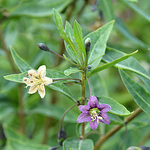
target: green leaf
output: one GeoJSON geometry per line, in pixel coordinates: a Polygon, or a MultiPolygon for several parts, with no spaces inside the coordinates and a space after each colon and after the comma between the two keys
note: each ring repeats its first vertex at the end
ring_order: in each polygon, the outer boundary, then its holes
{"type": "MultiPolygon", "coordinates": [[[[28,114],[41,114],[45,116],[53,117],[53,118],[61,120],[61,119],[63,115],[66,110],[60,107],[53,105],[40,105],[35,108],[30,109],[32,110],[26,110],[25,112],[28,114]]],[[[64,118],[64,121],[72,123],[75,123],[77,119],[78,115],[78,113],[76,113],[73,111],[69,111],[69,114],[68,112],[64,118]]]]}
{"type": "MultiPolygon", "coordinates": [[[[71,78],[67,76],[65,76],[63,72],[51,69],[46,69],[46,76],[53,79],[66,78],[71,78]]],[[[23,83],[23,77],[26,77],[26,74],[28,74],[28,72],[22,72],[24,73],[17,74],[13,74],[5,76],[3,77],[7,80],[14,81],[14,82],[23,83]]]]}
{"type": "Polygon", "coordinates": [[[60,14],[54,9],[53,8],[53,13],[56,24],[57,27],[61,36],[69,46],[67,47],[71,49],[69,50],[72,55],[74,55],[77,63],[80,65],[81,65],[80,58],[80,57],[74,43],[71,41],[70,37],[67,36],[64,30],[62,20],[60,14]]]}
{"type": "Polygon", "coordinates": [[[129,41],[138,46],[144,48],[149,48],[149,46],[144,43],[133,35],[126,26],[123,22],[123,21],[120,20],[122,19],[116,18],[116,24],[117,28],[120,32],[120,34],[121,32],[123,36],[124,35],[129,41]]]}
{"type": "Polygon", "coordinates": [[[11,53],[14,60],[20,71],[23,72],[27,71],[33,68],[31,67],[18,55],[13,48],[13,47],[10,46],[11,53]]]}
{"type": "Polygon", "coordinates": [[[128,76],[123,70],[119,69],[119,72],[123,81],[123,82],[125,85],[127,89],[132,96],[135,101],[142,110],[148,114],[150,114],[150,93],[147,92],[141,85],[137,83],[128,76]]]}
{"type": "Polygon", "coordinates": [[[37,144],[37,143],[30,140],[18,133],[6,125],[4,127],[4,131],[8,141],[8,143],[12,150],[48,150],[49,146],[37,144]]]}
{"type": "Polygon", "coordinates": [[[75,100],[67,86],[61,83],[57,83],[53,84],[47,86],[54,90],[58,91],[62,93],[71,99],[75,102],[77,101],[75,100]]]}
{"type": "Polygon", "coordinates": [[[140,8],[136,5],[132,3],[127,1],[128,0],[119,0],[121,1],[128,6],[138,14],[145,19],[150,22],[150,16],[147,14],[140,8]]]}
{"type": "Polygon", "coordinates": [[[123,56],[110,62],[111,63],[107,63],[94,69],[95,70],[92,70],[89,76],[91,76],[96,73],[100,71],[108,68],[115,65],[116,64],[128,58],[138,52],[138,50],[130,54],[126,54],[123,56]]]}
{"type": "Polygon", "coordinates": [[[48,17],[52,15],[52,9],[54,8],[58,11],[60,12],[64,10],[72,1],[73,0],[56,0],[58,1],[50,0],[41,0],[43,1],[31,0],[33,1],[28,1],[27,3],[27,1],[19,3],[18,5],[10,10],[10,16],[21,16],[38,17],[48,17]]]}
{"type": "Polygon", "coordinates": [[[66,139],[63,143],[63,150],[92,150],[94,148],[93,143],[93,141],[89,139],[82,140],[67,138],[69,139],[66,139]]]}
{"type": "Polygon", "coordinates": [[[68,76],[71,74],[77,73],[82,71],[77,68],[70,68],[66,70],[65,69],[64,73],[67,77],[68,76]]]}
{"type": "Polygon", "coordinates": [[[23,83],[23,77],[26,77],[26,74],[28,74],[28,72],[24,72],[24,73],[17,74],[13,74],[5,76],[4,77],[5,79],[11,81],[21,83],[23,83]]]}
{"type": "Polygon", "coordinates": [[[97,67],[100,62],[102,57],[99,56],[101,56],[105,53],[106,45],[106,43],[110,34],[111,30],[112,30],[114,21],[112,21],[108,23],[102,27],[93,32],[88,34],[84,39],[84,40],[88,38],[92,39],[91,40],[91,49],[89,54],[88,63],[89,64],[95,59],[99,57],[100,57],[100,58],[96,60],[91,64],[92,68],[93,69],[97,67]]]}
{"type": "Polygon", "coordinates": [[[85,63],[86,58],[86,54],[85,47],[83,41],[83,37],[82,30],[78,22],[76,20],[74,23],[74,29],[73,27],[74,30],[73,31],[75,40],[78,46],[78,49],[79,53],[85,63]]]}
{"type": "MultiPolygon", "coordinates": [[[[69,37],[74,44],[76,48],[77,50],[78,48],[77,43],[75,41],[74,34],[73,36],[73,31],[72,27],[68,21],[66,21],[65,28],[66,35],[69,37]]],[[[72,59],[73,60],[76,62],[76,56],[74,52],[72,52],[72,50],[70,46],[70,45],[65,42],[65,44],[66,50],[69,55],[72,59]]]]}
{"type": "MultiPolygon", "coordinates": [[[[131,57],[127,59],[120,62],[115,65],[116,67],[131,71],[139,75],[139,76],[145,83],[150,89],[150,77],[149,75],[145,70],[135,58],[131,57]]],[[[125,53],[119,51],[111,48],[107,48],[106,52],[102,59],[106,62],[108,63],[114,60],[119,58],[120,57],[125,56],[125,53]]]]}
{"type": "Polygon", "coordinates": [[[99,97],[98,98],[100,103],[103,104],[107,104],[111,106],[111,108],[109,112],[113,113],[114,114],[121,115],[122,116],[129,115],[132,113],[128,111],[124,106],[120,104],[116,101],[109,97],[101,96],[99,97]]]}

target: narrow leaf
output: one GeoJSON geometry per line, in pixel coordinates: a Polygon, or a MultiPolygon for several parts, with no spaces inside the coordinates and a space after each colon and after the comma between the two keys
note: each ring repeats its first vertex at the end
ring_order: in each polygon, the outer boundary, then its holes
{"type": "Polygon", "coordinates": [[[141,85],[137,83],[129,77],[130,76],[126,74],[123,70],[119,69],[119,72],[124,83],[127,89],[132,96],[135,101],[142,110],[148,114],[150,114],[150,93],[147,92],[141,85]]]}
{"type": "Polygon", "coordinates": [[[100,71],[108,68],[115,65],[116,64],[128,58],[138,52],[138,50],[130,54],[127,54],[117,59],[116,59],[113,61],[109,63],[107,63],[94,69],[95,70],[92,70],[89,76],[91,76],[96,73],[100,71]]]}
{"type": "Polygon", "coordinates": [[[69,44],[70,47],[68,48],[71,48],[70,52],[72,50],[73,55],[75,56],[76,60],[77,63],[80,64],[80,57],[76,48],[74,44],[69,37],[68,38],[64,30],[62,20],[60,14],[54,9],[53,8],[53,13],[56,24],[57,27],[61,36],[65,41],[68,45],[69,44]]]}
{"type": "Polygon", "coordinates": [[[111,106],[111,108],[109,112],[114,114],[122,116],[129,115],[131,114],[131,112],[127,110],[124,106],[120,104],[116,101],[109,97],[101,96],[99,97],[98,98],[100,103],[103,104],[107,104],[111,106]]]}
{"type": "MultiPolygon", "coordinates": [[[[120,62],[115,65],[116,67],[131,71],[139,75],[139,76],[144,83],[150,88],[150,76],[140,64],[135,58],[131,57],[127,59],[120,62]]],[[[119,51],[111,48],[107,48],[106,52],[102,59],[104,59],[102,60],[108,63],[114,60],[119,58],[120,57],[125,56],[125,53],[119,51]]]]}
{"type": "Polygon", "coordinates": [[[76,43],[77,43],[80,56],[83,58],[83,61],[87,60],[86,59],[86,54],[85,47],[83,41],[83,37],[82,30],[78,22],[76,20],[74,23],[74,27],[73,30],[74,28],[73,32],[74,30],[73,34],[74,32],[74,36],[76,43]]]}
{"type": "Polygon", "coordinates": [[[96,68],[100,62],[102,57],[99,56],[102,56],[105,52],[106,47],[106,43],[107,41],[113,26],[114,21],[112,21],[108,23],[102,27],[91,33],[87,35],[84,39],[85,42],[85,39],[90,38],[91,40],[91,48],[88,60],[88,64],[90,64],[94,59],[97,59],[92,63],[91,66],[92,64],[92,69],[96,68]],[[98,58],[99,57],[101,57],[98,59],[95,58],[98,58]]]}
{"type": "Polygon", "coordinates": [[[61,83],[57,83],[53,84],[47,86],[54,90],[58,91],[62,93],[71,99],[75,102],[77,101],[75,100],[67,86],[61,83]]]}
{"type": "Polygon", "coordinates": [[[65,69],[64,73],[67,77],[68,76],[71,74],[78,73],[76,72],[80,72],[82,71],[77,68],[70,68],[66,70],[65,69]]]}
{"type": "Polygon", "coordinates": [[[14,60],[20,71],[23,72],[27,71],[33,68],[31,67],[18,55],[15,51],[11,45],[10,47],[11,53],[14,60]]]}

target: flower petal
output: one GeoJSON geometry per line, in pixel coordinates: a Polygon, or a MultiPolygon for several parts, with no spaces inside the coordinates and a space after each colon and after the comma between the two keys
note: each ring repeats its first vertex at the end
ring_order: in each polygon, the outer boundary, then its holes
{"type": "Polygon", "coordinates": [[[100,111],[105,113],[109,111],[111,109],[110,105],[106,104],[100,104],[102,105],[98,105],[97,107],[100,111]]]}
{"type": "Polygon", "coordinates": [[[102,113],[101,116],[103,119],[101,121],[99,118],[99,121],[106,124],[110,124],[111,123],[109,118],[107,114],[106,113],[102,113]]]}
{"type": "Polygon", "coordinates": [[[86,113],[81,113],[77,119],[77,123],[87,122],[91,120],[91,117],[89,113],[88,114],[86,113]]]}
{"type": "Polygon", "coordinates": [[[99,103],[97,97],[95,96],[91,96],[88,102],[88,105],[92,108],[97,107],[99,103]]]}
{"type": "Polygon", "coordinates": [[[47,66],[43,65],[39,67],[37,72],[38,72],[39,77],[41,78],[46,76],[46,67],[47,66]]]}
{"type": "Polygon", "coordinates": [[[38,87],[38,85],[33,85],[35,86],[31,86],[29,89],[29,92],[27,93],[31,94],[35,93],[37,91],[38,87]]]}
{"type": "Polygon", "coordinates": [[[43,77],[42,80],[44,85],[48,85],[54,82],[53,81],[51,78],[47,77],[43,77]]]}
{"type": "Polygon", "coordinates": [[[84,113],[88,113],[90,110],[90,106],[86,105],[81,105],[78,107],[80,111],[84,113]]]}
{"type": "Polygon", "coordinates": [[[29,70],[28,73],[31,78],[34,77],[38,77],[38,75],[36,71],[34,70],[29,70]]]}
{"type": "Polygon", "coordinates": [[[39,85],[38,88],[38,92],[41,98],[44,98],[45,94],[45,89],[44,85],[39,85]]]}
{"type": "Polygon", "coordinates": [[[94,121],[94,122],[90,120],[89,123],[90,127],[94,130],[97,129],[98,125],[98,123],[97,119],[95,120],[94,121]]]}

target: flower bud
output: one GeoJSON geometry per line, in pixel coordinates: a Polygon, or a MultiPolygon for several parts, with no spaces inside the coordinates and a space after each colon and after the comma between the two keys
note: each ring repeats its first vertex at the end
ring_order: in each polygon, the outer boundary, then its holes
{"type": "Polygon", "coordinates": [[[59,145],[62,146],[63,141],[67,138],[66,133],[64,130],[60,129],[59,134],[58,132],[58,137],[57,137],[59,145]]]}
{"type": "Polygon", "coordinates": [[[91,43],[91,39],[89,38],[88,37],[85,41],[85,46],[86,52],[89,52],[90,51],[91,43]]]}
{"type": "Polygon", "coordinates": [[[93,66],[89,65],[87,67],[88,69],[92,69],[90,68],[93,66]]]}
{"type": "Polygon", "coordinates": [[[39,43],[38,46],[41,50],[48,51],[49,51],[49,48],[43,43],[39,43]]]}

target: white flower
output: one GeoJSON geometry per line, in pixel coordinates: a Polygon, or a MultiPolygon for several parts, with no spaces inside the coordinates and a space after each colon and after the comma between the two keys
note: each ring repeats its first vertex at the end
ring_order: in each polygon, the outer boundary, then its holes
{"type": "Polygon", "coordinates": [[[48,85],[54,82],[53,81],[51,78],[47,77],[46,76],[46,67],[47,66],[43,65],[39,67],[37,71],[33,70],[29,70],[27,76],[29,76],[29,78],[25,77],[23,78],[23,82],[27,85],[26,87],[30,86],[29,92],[27,93],[31,94],[35,93],[38,89],[38,92],[42,99],[43,97],[44,99],[45,93],[45,89],[44,85],[48,85]]]}

